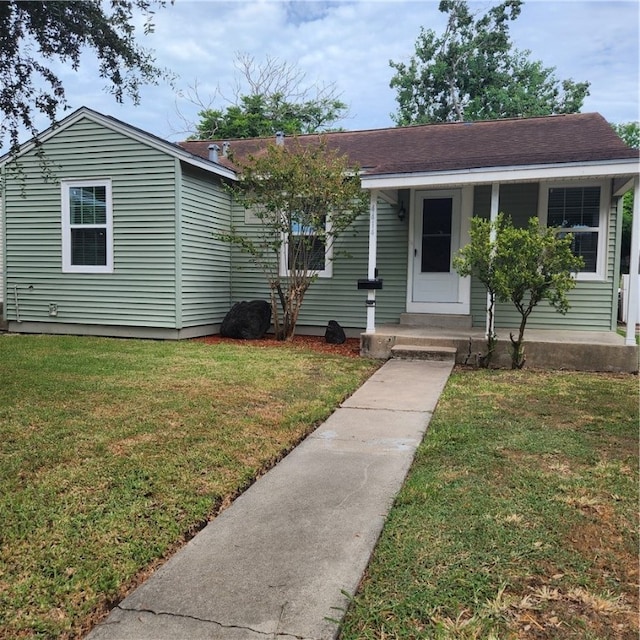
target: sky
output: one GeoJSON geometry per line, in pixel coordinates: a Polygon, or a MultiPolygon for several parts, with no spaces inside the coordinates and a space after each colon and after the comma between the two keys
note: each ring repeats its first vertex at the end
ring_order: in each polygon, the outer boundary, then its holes
{"type": "MultiPolygon", "coordinates": [[[[437,0],[365,0],[335,1],[233,0],[177,0],[156,12],[154,33],[144,37],[141,31],[137,42],[154,52],[157,65],[169,69],[176,77],[174,88],[167,83],[143,88],[140,105],[134,106],[130,101],[120,105],[103,89],[104,83],[97,75],[95,64],[87,57],[79,71],[58,68],[71,109],[87,106],[171,141],[183,140],[198,119],[199,107],[185,97],[197,86],[201,103],[219,108],[228,106],[223,97],[231,98],[237,71],[233,65],[238,53],[252,56],[258,64],[271,57],[300,69],[308,86],[332,84],[342,100],[349,105],[349,116],[335,125],[348,130],[369,129],[395,126],[390,114],[396,111],[395,91],[388,86],[394,72],[388,61],[407,62],[415,50],[415,43],[421,27],[442,33],[446,15],[439,12],[437,0]]],[[[514,48],[531,52],[529,57],[555,69],[558,80],[590,81],[590,95],[585,101],[582,112],[600,112],[608,121],[617,123],[639,120],[639,59],[640,1],[525,0],[520,16],[509,27],[514,48]]],[[[471,2],[471,8],[484,13],[498,2],[471,2]]],[[[49,124],[42,118],[42,129],[49,124]]]]}

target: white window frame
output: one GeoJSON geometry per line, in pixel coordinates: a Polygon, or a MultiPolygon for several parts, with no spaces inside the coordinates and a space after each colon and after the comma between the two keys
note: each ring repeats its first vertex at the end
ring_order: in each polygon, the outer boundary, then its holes
{"type": "Polygon", "coordinates": [[[63,273],[113,273],[113,222],[112,199],[112,185],[110,179],[63,179],[61,183],[62,269],[63,273]],[[106,202],[106,220],[104,224],[91,224],[75,225],[71,223],[70,198],[70,188],[104,187],[106,202]],[[71,233],[74,228],[90,229],[95,228],[103,228],[106,232],[106,265],[72,265],[71,233]]]}
{"type": "Polygon", "coordinates": [[[549,190],[555,188],[600,187],[599,227],[590,229],[597,230],[598,236],[596,263],[596,272],[587,272],[581,271],[576,274],[576,281],[604,281],[606,277],[608,234],[610,211],[611,190],[610,181],[606,180],[566,180],[568,181],[540,182],[539,205],[538,209],[539,219],[544,226],[548,226],[548,212],[549,190]]]}
{"type": "MultiPolygon", "coordinates": [[[[331,234],[331,221],[329,213],[326,218],[325,227],[326,236],[324,269],[309,272],[310,275],[315,275],[320,278],[329,278],[333,277],[333,238],[331,234]]],[[[285,277],[291,275],[288,266],[289,244],[287,235],[283,234],[280,258],[280,276],[285,277]]],[[[303,234],[291,234],[294,235],[305,235],[303,234]]]]}

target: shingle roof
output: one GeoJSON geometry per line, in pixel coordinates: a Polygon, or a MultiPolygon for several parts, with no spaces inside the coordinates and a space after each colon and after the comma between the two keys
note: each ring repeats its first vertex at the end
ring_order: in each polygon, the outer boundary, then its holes
{"type": "MultiPolygon", "coordinates": [[[[368,175],[445,171],[480,168],[588,162],[638,158],[638,151],[627,147],[599,113],[587,113],[463,123],[449,123],[324,134],[328,147],[344,153],[368,175]]],[[[276,139],[229,140],[234,157],[241,158],[258,152],[276,139]]],[[[221,146],[223,141],[186,141],[178,144],[192,154],[207,158],[209,145],[215,142],[221,146]]],[[[297,138],[303,144],[318,143],[319,135],[304,135],[297,138]]],[[[232,168],[232,164],[221,155],[220,163],[232,168]]]]}

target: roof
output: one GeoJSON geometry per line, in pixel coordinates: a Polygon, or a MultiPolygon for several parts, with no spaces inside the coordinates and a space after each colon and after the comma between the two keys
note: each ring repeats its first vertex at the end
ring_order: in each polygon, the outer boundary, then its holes
{"type": "MultiPolygon", "coordinates": [[[[425,172],[454,171],[467,169],[593,162],[630,159],[638,159],[638,151],[626,146],[603,117],[596,113],[587,113],[487,121],[420,125],[372,130],[306,135],[297,136],[301,144],[314,144],[324,137],[328,147],[344,154],[368,176],[425,172]]],[[[274,138],[258,138],[242,140],[228,140],[233,156],[240,159],[264,149],[274,138]]],[[[223,144],[220,140],[188,141],[179,143],[186,151],[204,158],[208,157],[208,146],[214,143],[223,144]]],[[[233,168],[228,159],[220,156],[220,163],[233,168]]]]}

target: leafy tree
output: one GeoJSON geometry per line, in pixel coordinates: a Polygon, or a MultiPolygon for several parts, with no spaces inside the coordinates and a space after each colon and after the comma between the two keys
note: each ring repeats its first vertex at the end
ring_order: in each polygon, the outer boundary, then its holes
{"type": "Polygon", "coordinates": [[[284,145],[270,144],[264,154],[249,157],[246,161],[236,161],[239,177],[238,183],[230,187],[235,200],[261,220],[256,234],[247,234],[232,228],[229,234],[219,234],[218,238],[239,247],[264,274],[270,289],[273,322],[277,339],[288,340],[293,337],[304,296],[323,268],[327,253],[356,218],[368,209],[368,200],[360,187],[357,167],[350,165],[347,158],[327,149],[325,143],[303,145],[294,139],[284,145]]]}
{"type": "Polygon", "coordinates": [[[525,356],[523,344],[526,323],[532,311],[542,300],[546,300],[559,313],[566,314],[569,308],[567,294],[575,285],[575,280],[572,274],[578,271],[584,264],[582,257],[573,255],[572,248],[572,234],[559,235],[557,229],[550,227],[541,227],[537,218],[532,216],[527,228],[517,228],[513,226],[510,219],[502,219],[498,228],[495,256],[495,275],[498,300],[510,301],[518,311],[521,318],[517,337],[510,333],[512,356],[512,369],[521,369],[525,363],[525,356]]]}
{"type": "MultiPolygon", "coordinates": [[[[521,318],[517,336],[510,332],[512,369],[520,369],[525,365],[524,337],[527,321],[533,310],[542,300],[547,300],[556,311],[565,314],[569,308],[567,293],[576,285],[572,274],[583,266],[583,259],[574,255],[571,248],[572,234],[559,235],[558,230],[550,227],[541,228],[537,217],[530,218],[527,228],[515,228],[511,220],[500,213],[494,222],[474,218],[472,224],[471,243],[458,252],[454,264],[461,275],[474,275],[488,288],[492,301],[511,302],[519,313],[521,318]]],[[[495,334],[488,337],[489,358],[495,345],[495,334]]]]}
{"type": "Polygon", "coordinates": [[[347,105],[339,98],[334,84],[307,86],[305,73],[290,63],[269,56],[260,64],[249,54],[236,53],[234,65],[237,70],[232,98],[226,98],[219,87],[206,104],[200,96],[197,83],[189,89],[184,97],[199,108],[199,122],[195,125],[182,116],[186,131],[193,132],[191,139],[270,137],[279,131],[289,135],[324,132],[333,129],[334,124],[347,115],[347,105]],[[222,108],[213,106],[219,98],[230,106],[222,108]]]}
{"type": "Polygon", "coordinates": [[[282,94],[269,95],[259,94],[241,96],[237,105],[228,106],[225,110],[207,109],[199,112],[200,121],[197,125],[197,132],[194,139],[269,137],[280,131],[287,135],[311,133],[327,130],[327,126],[341,118],[347,106],[339,100],[326,98],[310,100],[299,104],[287,101],[282,94]]]}
{"type": "Polygon", "coordinates": [[[636,149],[640,149],[640,122],[636,121],[611,125],[620,138],[629,146],[636,149]]]}
{"type": "MultiPolygon", "coordinates": [[[[630,260],[634,194],[633,190],[628,190],[623,197],[623,215],[622,230],[621,253],[621,273],[628,273],[630,260]]],[[[621,124],[611,124],[618,135],[627,145],[636,149],[640,149],[640,122],[635,121],[621,124]]]]}
{"type": "Polygon", "coordinates": [[[97,0],[51,2],[4,0],[0,6],[0,141],[8,135],[12,151],[17,150],[22,127],[37,139],[37,132],[34,120],[38,112],[47,116],[53,124],[59,112],[68,108],[63,84],[52,68],[58,62],[77,70],[86,51],[92,51],[99,63],[99,76],[107,81],[109,90],[119,103],[127,96],[137,104],[141,85],[155,82],[168,75],[156,66],[151,54],[138,46],[135,41],[134,15],[138,10],[146,17],[145,33],[151,32],[154,5],[163,6],[163,0],[112,0],[108,3],[97,0]]]}
{"type": "Polygon", "coordinates": [[[505,0],[480,17],[474,16],[465,0],[441,0],[438,10],[449,15],[444,33],[440,37],[432,30],[421,29],[415,45],[415,52],[408,64],[390,61],[390,66],[396,71],[389,85],[397,91],[398,112],[392,116],[398,125],[544,115],[579,112],[588,93],[589,82],[576,83],[572,80],[559,81],[554,74],[555,68],[545,68],[541,62],[529,60],[530,51],[515,51],[509,36],[509,22],[515,20],[521,12],[522,0],[505,0]]]}

